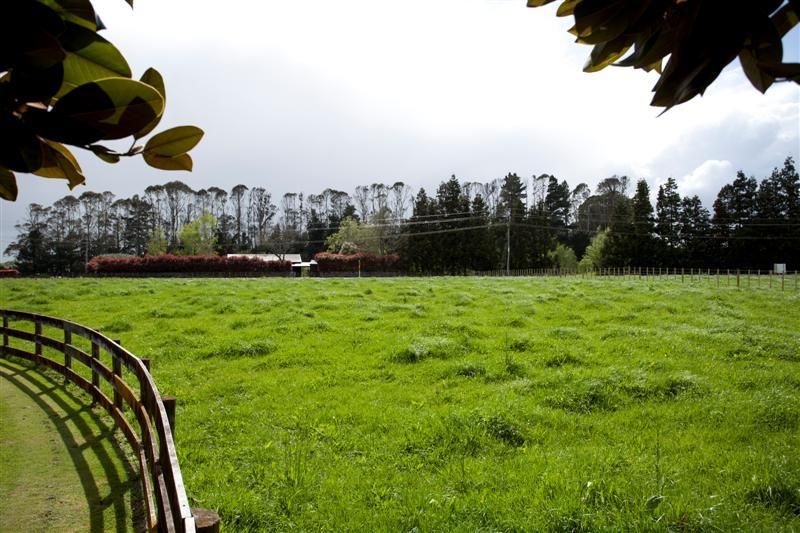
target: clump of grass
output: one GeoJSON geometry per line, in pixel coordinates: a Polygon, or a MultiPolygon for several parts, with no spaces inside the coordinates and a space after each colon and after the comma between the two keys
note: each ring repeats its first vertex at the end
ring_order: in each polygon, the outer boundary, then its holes
{"type": "Polygon", "coordinates": [[[512,319],[506,323],[508,327],[517,329],[520,328],[524,328],[528,322],[526,318],[521,317],[517,317],[512,319]]]}
{"type": "Polygon", "coordinates": [[[473,297],[468,294],[464,293],[458,293],[453,296],[452,301],[454,305],[459,306],[467,306],[473,302],[473,297]]]}
{"type": "Polygon", "coordinates": [[[562,390],[557,394],[549,396],[544,401],[551,407],[574,413],[583,414],[598,411],[614,411],[619,407],[621,400],[617,387],[607,380],[590,380],[578,384],[566,390],[562,390]]]}
{"type": "Polygon", "coordinates": [[[486,429],[488,434],[494,438],[512,447],[520,447],[524,445],[526,441],[525,437],[515,422],[502,415],[492,415],[484,418],[482,422],[486,429]]]}
{"type": "Polygon", "coordinates": [[[246,328],[252,324],[252,320],[237,319],[230,323],[229,328],[232,330],[237,330],[246,328]]]}
{"type": "Polygon", "coordinates": [[[569,353],[560,352],[546,358],[544,361],[544,365],[549,368],[558,368],[567,365],[573,365],[578,366],[583,364],[582,360],[569,353]]]}
{"type": "Polygon", "coordinates": [[[276,344],[270,340],[266,339],[252,341],[239,341],[221,346],[213,350],[208,351],[201,356],[205,358],[222,358],[227,359],[243,357],[253,357],[267,355],[273,353],[277,348],[276,344]]]}
{"type": "Polygon", "coordinates": [[[463,346],[446,337],[423,337],[413,341],[406,347],[395,353],[391,358],[394,362],[405,363],[416,363],[428,358],[441,359],[445,359],[463,354],[465,350],[463,346]]]}
{"type": "Polygon", "coordinates": [[[503,365],[505,372],[512,376],[521,377],[525,375],[525,370],[523,365],[517,362],[514,358],[511,353],[505,353],[504,358],[503,365]]]}
{"type": "Polygon", "coordinates": [[[782,514],[800,516],[800,486],[793,486],[781,483],[774,486],[770,485],[763,485],[750,489],[745,495],[745,500],[750,504],[762,506],[766,508],[774,510],[782,514]]]}
{"type": "Polygon", "coordinates": [[[103,329],[110,333],[119,333],[131,331],[133,328],[130,323],[124,320],[118,319],[113,321],[101,329],[103,329]]]}
{"type": "Polygon", "coordinates": [[[480,376],[486,375],[486,370],[484,366],[477,364],[467,363],[457,367],[455,371],[456,375],[469,378],[474,378],[480,376]]]}
{"type": "Polygon", "coordinates": [[[238,311],[238,307],[231,303],[226,303],[216,307],[215,312],[218,314],[232,314],[238,311]]]}
{"type": "Polygon", "coordinates": [[[526,337],[517,337],[507,341],[507,346],[508,350],[515,352],[526,352],[533,345],[532,340],[526,337]]]}
{"type": "Polygon", "coordinates": [[[571,327],[556,327],[549,332],[549,336],[561,340],[577,340],[581,338],[580,332],[577,328],[571,327]]]}

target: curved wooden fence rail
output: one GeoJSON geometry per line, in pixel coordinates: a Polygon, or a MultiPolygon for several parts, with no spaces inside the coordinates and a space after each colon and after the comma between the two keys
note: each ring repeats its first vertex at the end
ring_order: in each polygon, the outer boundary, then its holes
{"type": "MultiPolygon", "coordinates": [[[[208,524],[197,524],[186,494],[175,448],[170,418],[145,361],[133,355],[114,341],[91,329],[76,323],[47,316],[1,309],[3,342],[0,353],[29,360],[53,369],[85,391],[110,414],[127,439],[138,459],[148,531],[191,532],[218,529],[218,522],[208,530],[208,524]],[[33,352],[22,348],[11,345],[10,337],[33,344],[33,352]],[[63,332],[63,341],[43,334],[43,326],[63,332]],[[33,324],[33,332],[10,327],[11,321],[33,324]],[[75,337],[80,337],[91,353],[87,353],[75,341],[75,337]],[[63,356],[63,362],[47,356],[54,351],[63,356]],[[138,392],[126,382],[126,377],[137,384],[138,392]],[[101,354],[108,360],[110,355],[111,368],[102,361],[101,354]],[[111,398],[104,392],[103,388],[111,391],[111,398]],[[73,367],[76,362],[86,368],[73,367]]],[[[206,517],[209,512],[197,509],[193,512],[206,517]]],[[[27,343],[14,342],[18,346],[27,343]]]]}

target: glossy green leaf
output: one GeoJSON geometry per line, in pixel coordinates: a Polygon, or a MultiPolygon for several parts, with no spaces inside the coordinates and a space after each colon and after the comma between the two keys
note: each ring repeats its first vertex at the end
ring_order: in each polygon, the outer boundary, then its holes
{"type": "Polygon", "coordinates": [[[139,81],[122,78],[109,78],[82,85],[68,93],[55,104],[51,113],[65,123],[75,123],[102,133],[101,139],[117,139],[130,136],[144,128],[156,117],[163,113],[164,101],[160,93],[150,86],[139,81]]]}
{"type": "Polygon", "coordinates": [[[555,0],[528,0],[527,3],[527,7],[539,7],[550,3],[554,1],[555,0]]]}
{"type": "Polygon", "coordinates": [[[624,35],[613,40],[595,45],[584,68],[584,72],[595,72],[604,68],[624,55],[630,47],[629,38],[624,35]]]}
{"type": "Polygon", "coordinates": [[[64,179],[68,180],[70,189],[85,182],[85,178],[77,161],[68,149],[59,143],[47,141],[43,144],[43,160],[41,168],[33,173],[37,176],[56,179],[64,179]]]}
{"type": "Polygon", "coordinates": [[[575,6],[582,0],[565,0],[559,7],[556,14],[558,17],[562,17],[572,15],[574,12],[575,6]]]}
{"type": "Polygon", "coordinates": [[[200,128],[193,126],[179,126],[162,132],[152,137],[145,145],[144,152],[160,156],[173,157],[186,153],[196,146],[202,138],[205,133],[200,128]]]}
{"type": "Polygon", "coordinates": [[[191,171],[193,166],[192,157],[185,153],[174,157],[168,157],[146,152],[144,152],[143,157],[146,163],[151,167],[163,170],[182,170],[191,171]]]}
{"type": "Polygon", "coordinates": [[[102,145],[94,144],[88,147],[97,157],[106,162],[113,164],[117,163],[120,159],[120,155],[108,148],[102,145]]]}
{"type": "Polygon", "coordinates": [[[18,190],[15,175],[9,170],[3,167],[0,167],[0,198],[10,201],[15,201],[18,194],[18,190]]]}
{"type": "Polygon", "coordinates": [[[89,30],[93,31],[97,31],[96,18],[96,14],[90,0],[38,0],[41,4],[45,5],[57,13],[66,20],[84,27],[89,30]]]}
{"type": "Polygon", "coordinates": [[[81,85],[102,79],[116,77],[131,78],[131,70],[127,62],[117,48],[98,34],[75,24],[67,23],[65,32],[60,39],[67,53],[63,63],[64,67],[64,80],[55,98],[61,98],[68,92],[81,85]]]}
{"type": "MultiPolygon", "coordinates": [[[[149,85],[158,91],[162,96],[166,103],[166,93],[163,78],[159,72],[153,68],[148,68],[139,80],[149,85]]],[[[134,134],[134,138],[138,140],[151,132],[159,123],[162,115],[158,115],[155,119],[148,124],[145,128],[134,134]]]]}

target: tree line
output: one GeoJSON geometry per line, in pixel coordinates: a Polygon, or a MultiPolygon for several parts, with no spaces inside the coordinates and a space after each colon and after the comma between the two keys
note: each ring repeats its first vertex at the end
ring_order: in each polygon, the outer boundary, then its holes
{"type": "Polygon", "coordinates": [[[15,257],[16,268],[28,273],[82,273],[87,260],[101,255],[220,254],[239,252],[300,253],[308,258],[324,250],[340,253],[400,254],[404,270],[422,273],[462,273],[479,270],[538,268],[597,268],[615,266],[769,268],[775,261],[798,265],[800,245],[800,180],[792,158],[760,180],[741,172],[720,190],[710,212],[696,196],[681,196],[673,177],[657,188],[653,206],[650,187],[644,179],[632,184],[626,176],[614,176],[601,180],[593,191],[584,182],[574,187],[548,173],[525,179],[514,173],[487,182],[461,181],[454,176],[440,184],[432,196],[422,188],[415,194],[406,183],[360,185],[351,193],[330,188],[316,194],[288,193],[275,200],[266,188],[236,185],[229,191],[215,187],[197,190],[180,181],[147,187],[143,194],[121,199],[108,191],[65,196],[51,205],[30,204],[25,219],[17,225],[18,237],[5,252],[15,257]]]}

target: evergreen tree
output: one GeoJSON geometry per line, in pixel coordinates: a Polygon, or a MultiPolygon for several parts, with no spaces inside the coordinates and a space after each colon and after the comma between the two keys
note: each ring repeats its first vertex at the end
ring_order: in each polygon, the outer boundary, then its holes
{"type": "Polygon", "coordinates": [[[665,184],[659,187],[656,205],[656,223],[655,228],[661,250],[662,264],[669,267],[677,267],[680,244],[678,232],[678,227],[680,220],[681,198],[678,193],[676,181],[670,177],[665,184]]]}

